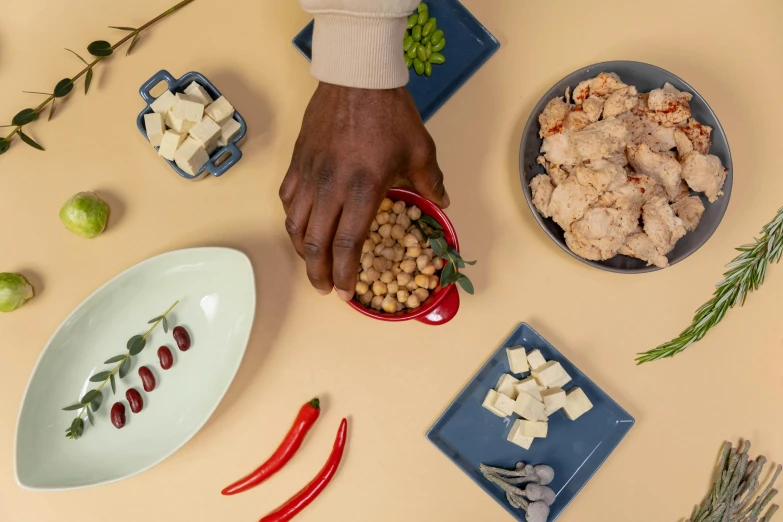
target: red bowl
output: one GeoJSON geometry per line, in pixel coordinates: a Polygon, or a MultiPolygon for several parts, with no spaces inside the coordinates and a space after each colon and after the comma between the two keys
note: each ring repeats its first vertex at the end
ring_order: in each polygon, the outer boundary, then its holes
{"type": "MultiPolygon", "coordinates": [[[[460,300],[457,288],[454,284],[450,284],[445,287],[438,287],[430,295],[418,308],[394,313],[380,312],[364,306],[354,298],[347,303],[357,311],[367,316],[378,320],[392,322],[406,321],[414,319],[429,325],[439,325],[444,324],[451,320],[458,312],[460,300]]],[[[415,205],[420,208],[423,214],[428,215],[435,219],[443,228],[444,237],[448,245],[459,251],[459,245],[455,230],[452,224],[445,214],[436,204],[409,190],[400,188],[392,188],[387,193],[387,197],[395,201],[400,200],[405,202],[408,206],[415,205]]]]}

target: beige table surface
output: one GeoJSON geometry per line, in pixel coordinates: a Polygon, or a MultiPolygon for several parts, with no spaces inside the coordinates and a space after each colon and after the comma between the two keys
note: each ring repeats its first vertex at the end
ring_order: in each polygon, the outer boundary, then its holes
{"type": "MultiPolygon", "coordinates": [[[[703,341],[676,359],[636,368],[633,355],[675,336],[710,294],[735,246],[750,240],[783,203],[783,168],[777,91],[782,83],[783,5],[777,1],[664,0],[660,2],[465,0],[466,5],[502,42],[501,50],[429,122],[453,204],[449,211],[466,255],[480,260],[469,272],[478,294],[463,299],[459,316],[446,326],[380,324],[360,316],[332,296],[322,299],[312,289],[283,229],[284,215],[276,194],[315,81],[290,40],[309,19],[294,0],[198,1],[144,34],[130,58],[121,53],[99,66],[89,97],[83,96],[81,81],[51,122],[37,122],[29,132],[48,148],[44,154],[17,143],[0,160],[0,271],[22,271],[36,287],[37,296],[20,310],[0,318],[0,521],[16,522],[256,520],[308,481],[325,459],[341,416],[352,420],[347,458],[331,486],[298,521],[507,521],[510,516],[424,438],[426,430],[500,342],[522,320],[530,323],[635,416],[638,424],[561,517],[562,522],[681,521],[705,493],[721,442],[746,437],[775,463],[783,460],[781,309],[783,305],[783,267],[773,267],[764,289],[735,311],[703,341]],[[18,405],[31,370],[50,335],[71,310],[104,281],[137,262],[169,250],[200,245],[224,245],[244,250],[254,262],[259,299],[253,334],[240,372],[215,415],[193,440],[164,463],[134,478],[100,488],[52,494],[22,491],[14,482],[12,452],[18,405]],[[589,268],[560,251],[538,227],[523,199],[518,180],[517,151],[525,119],[543,92],[561,77],[587,64],[612,59],[634,59],[660,65],[689,81],[712,105],[729,135],[735,166],[734,189],[726,218],[711,241],[684,263],[655,274],[625,277],[589,268]],[[243,113],[250,125],[242,162],[223,178],[191,183],[180,180],[151,150],[135,128],[139,85],[162,67],[178,75],[195,69],[207,75],[243,113]],[[325,399],[325,412],[295,461],[263,488],[228,500],[218,494],[222,486],[262,460],[280,440],[300,404],[318,393],[325,399]],[[96,240],[84,240],[63,230],[56,213],[64,200],[80,190],[94,190],[112,205],[109,229],[96,240]]],[[[132,2],[29,0],[4,4],[0,18],[0,112],[4,121],[39,98],[20,91],[50,89],[58,79],[79,71],[80,63],[62,47],[83,51],[92,39],[119,39],[109,25],[139,25],[166,9],[173,0],[148,0],[132,2]]]]}

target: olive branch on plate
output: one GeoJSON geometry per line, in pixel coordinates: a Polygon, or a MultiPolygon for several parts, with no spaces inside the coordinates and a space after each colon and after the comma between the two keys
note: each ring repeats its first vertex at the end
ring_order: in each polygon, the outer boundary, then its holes
{"type": "Polygon", "coordinates": [[[451,283],[458,283],[468,294],[474,294],[474,287],[470,279],[458,270],[468,265],[475,265],[477,261],[465,261],[456,249],[448,245],[445,239],[442,226],[433,218],[427,215],[422,215],[419,219],[412,221],[415,225],[430,242],[430,246],[434,253],[448,262],[444,266],[440,275],[440,280],[442,288],[451,283]]]}
{"type": "Polygon", "coordinates": [[[131,366],[131,357],[138,355],[144,349],[148,337],[157,326],[161,323],[164,332],[168,333],[168,314],[180,301],[176,301],[165,313],[150,320],[147,324],[152,324],[146,333],[132,336],[126,343],[127,352],[107,359],[103,364],[116,364],[113,369],[95,373],[89,378],[90,382],[101,383],[97,388],[89,390],[84,394],[79,402],[62,408],[65,411],[78,411],[77,415],[66,430],[66,438],[77,439],[82,436],[85,427],[83,416],[86,412],[88,421],[94,426],[94,414],[101,406],[103,398],[102,390],[108,381],[112,390],[112,394],[116,394],[116,387],[115,374],[120,379],[124,378],[131,366]]]}

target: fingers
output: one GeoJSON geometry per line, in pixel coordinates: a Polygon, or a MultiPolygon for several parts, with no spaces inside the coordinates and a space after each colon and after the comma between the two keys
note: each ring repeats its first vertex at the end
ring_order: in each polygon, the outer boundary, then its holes
{"type": "Polygon", "coordinates": [[[334,236],[339,222],[342,209],[342,200],[336,194],[335,172],[331,163],[322,163],[315,166],[313,173],[316,183],[316,187],[311,212],[303,242],[303,250],[308,278],[317,291],[323,295],[330,293],[333,287],[332,272],[332,248],[334,236]]]}
{"type": "Polygon", "coordinates": [[[424,161],[421,162],[424,166],[413,171],[409,177],[416,191],[424,197],[436,203],[442,208],[448,207],[450,203],[450,199],[445,189],[443,174],[440,169],[437,162],[434,142],[430,139],[426,147],[422,153],[424,161]]]}

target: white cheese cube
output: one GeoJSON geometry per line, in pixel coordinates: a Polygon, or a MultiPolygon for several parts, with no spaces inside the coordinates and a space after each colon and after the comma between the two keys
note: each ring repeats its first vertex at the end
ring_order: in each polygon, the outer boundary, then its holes
{"type": "Polygon", "coordinates": [[[507,440],[524,448],[525,449],[529,449],[534,441],[534,437],[528,437],[520,434],[520,428],[521,422],[518,418],[514,423],[510,432],[507,438],[507,440]]]}
{"type": "Polygon", "coordinates": [[[196,103],[199,103],[203,105],[203,103],[199,98],[189,95],[185,93],[175,93],[175,97],[180,101],[184,100],[196,103]]]}
{"type": "Polygon", "coordinates": [[[168,127],[172,129],[178,133],[187,135],[189,131],[196,123],[174,116],[172,112],[167,112],[165,118],[165,122],[168,127]]]}
{"type": "Polygon", "coordinates": [[[228,102],[224,96],[223,95],[205,108],[205,112],[217,123],[222,126],[225,123],[234,115],[234,107],[228,102]]]}
{"type": "Polygon", "coordinates": [[[190,136],[203,145],[208,153],[211,153],[217,146],[217,142],[221,134],[221,127],[215,123],[212,119],[205,115],[200,122],[192,127],[189,132],[190,136]]]}
{"type": "Polygon", "coordinates": [[[195,99],[206,106],[212,103],[213,100],[204,88],[195,81],[193,81],[185,88],[184,92],[188,95],[195,99]]]}
{"type": "Polygon", "coordinates": [[[164,119],[162,114],[153,112],[154,113],[145,114],[144,117],[145,128],[148,139],[150,143],[153,147],[160,146],[163,135],[165,131],[164,119]]]}
{"type": "Polygon", "coordinates": [[[171,91],[167,90],[150,105],[150,106],[155,113],[159,113],[163,114],[167,112],[177,103],[177,99],[171,91]]]}
{"type": "Polygon", "coordinates": [[[542,399],[538,384],[534,377],[532,376],[520,381],[515,387],[519,395],[520,394],[524,393],[529,395],[541,403],[542,399]]]}
{"type": "Polygon", "coordinates": [[[545,411],[547,415],[551,415],[561,408],[565,406],[567,400],[565,392],[559,387],[554,387],[540,392],[544,402],[545,411]]]}
{"type": "Polygon", "coordinates": [[[495,403],[499,394],[494,390],[490,389],[487,394],[482,404],[482,406],[494,414],[504,419],[507,415],[495,407],[495,403]]]}
{"type": "Polygon", "coordinates": [[[176,151],[188,135],[180,134],[170,130],[167,130],[162,137],[160,147],[158,151],[159,155],[170,161],[174,161],[176,151]]]}
{"type": "Polygon", "coordinates": [[[520,420],[516,421],[520,423],[518,431],[519,435],[527,437],[542,438],[546,438],[548,430],[548,423],[539,421],[531,421],[519,419],[520,420]]]}
{"type": "Polygon", "coordinates": [[[547,420],[544,404],[538,401],[526,393],[520,393],[517,398],[514,405],[513,411],[524,419],[534,421],[543,421],[547,420]]]}
{"type": "Polygon", "coordinates": [[[516,399],[518,393],[515,387],[515,385],[520,381],[509,374],[503,374],[500,378],[495,388],[498,392],[506,395],[512,399],[516,399]]]}
{"type": "Polygon", "coordinates": [[[498,410],[502,412],[506,416],[511,415],[514,411],[515,401],[506,395],[502,393],[498,393],[497,398],[496,396],[494,407],[498,410]]]}
{"type": "Polygon", "coordinates": [[[571,381],[571,377],[567,373],[559,362],[555,361],[550,361],[543,365],[531,371],[532,377],[535,377],[539,384],[548,388],[557,387],[561,387],[571,381]]]}
{"type": "Polygon", "coordinates": [[[171,110],[172,115],[176,118],[188,121],[195,123],[199,123],[202,119],[204,114],[204,104],[194,101],[187,96],[179,93],[177,95],[178,100],[171,110]]]}
{"type": "Polygon", "coordinates": [[[217,144],[219,147],[223,147],[233,140],[240,133],[241,129],[241,124],[236,120],[231,118],[221,126],[221,135],[218,139],[217,144]]]}
{"type": "Polygon", "coordinates": [[[181,145],[177,150],[175,154],[175,161],[180,168],[187,173],[192,175],[196,175],[204,164],[210,159],[203,145],[189,136],[181,145]]]}
{"type": "Polygon", "coordinates": [[[505,349],[507,356],[511,373],[518,374],[529,371],[529,365],[527,360],[525,348],[520,346],[505,349]]]}
{"type": "Polygon", "coordinates": [[[592,409],[593,405],[581,388],[575,387],[567,392],[566,397],[566,403],[563,408],[566,415],[571,421],[575,420],[588,411],[592,409]]]}
{"type": "Polygon", "coordinates": [[[544,365],[547,362],[539,350],[533,350],[527,354],[527,358],[529,365],[532,370],[544,365]]]}

